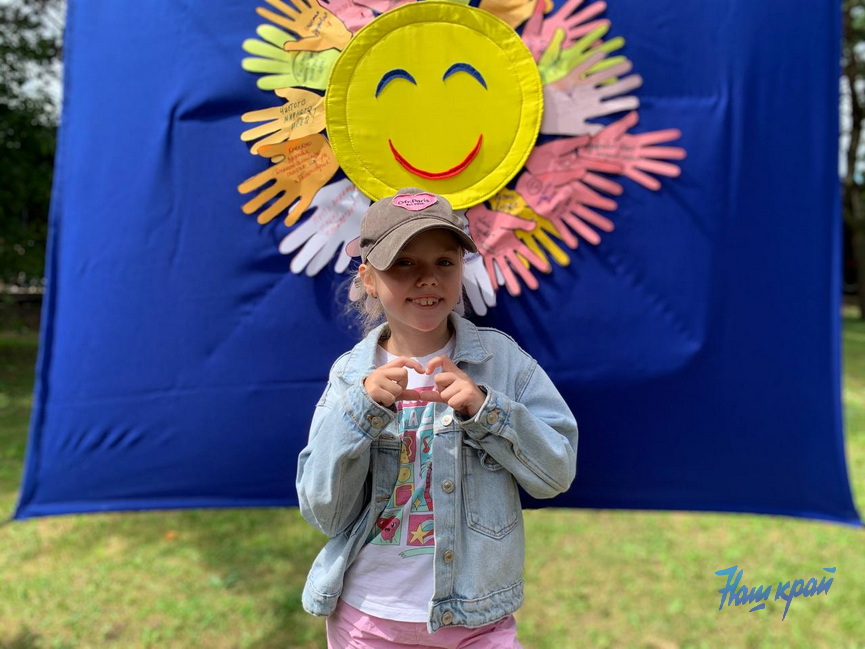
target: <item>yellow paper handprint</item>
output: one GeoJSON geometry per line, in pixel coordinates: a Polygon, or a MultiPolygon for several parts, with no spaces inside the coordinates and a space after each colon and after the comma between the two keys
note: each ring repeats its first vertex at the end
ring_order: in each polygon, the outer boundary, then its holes
{"type": "MultiPolygon", "coordinates": [[[[534,253],[547,263],[545,251],[550,254],[556,263],[564,268],[570,264],[570,257],[551,239],[550,234],[561,240],[560,235],[551,221],[539,215],[530,208],[520,194],[514,190],[508,189],[503,189],[488,200],[493,210],[508,213],[526,220],[535,222],[537,226],[532,230],[515,231],[516,236],[534,253]]],[[[526,259],[522,259],[524,265],[528,268],[529,263],[526,259]]]]}

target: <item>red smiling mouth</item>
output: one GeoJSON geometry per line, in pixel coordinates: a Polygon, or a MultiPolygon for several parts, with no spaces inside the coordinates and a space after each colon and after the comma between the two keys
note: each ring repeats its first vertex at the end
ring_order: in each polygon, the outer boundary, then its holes
{"type": "Polygon", "coordinates": [[[448,170],[437,172],[427,171],[414,166],[410,163],[399,153],[390,139],[388,141],[392,152],[395,158],[406,170],[415,175],[429,179],[443,179],[452,177],[460,173],[468,167],[478,154],[482,144],[483,136],[481,133],[476,144],[463,161],[448,170]]]}

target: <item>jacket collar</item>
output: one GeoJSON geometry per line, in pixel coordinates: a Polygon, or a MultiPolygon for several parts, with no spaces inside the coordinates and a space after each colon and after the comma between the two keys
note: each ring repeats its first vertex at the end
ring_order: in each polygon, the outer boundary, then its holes
{"type": "MultiPolygon", "coordinates": [[[[477,327],[470,321],[452,312],[449,316],[450,323],[455,331],[455,347],[453,359],[455,363],[463,362],[477,364],[489,359],[492,355],[483,344],[477,327]]],[[[387,325],[385,323],[375,328],[359,343],[350,351],[341,376],[349,382],[369,375],[375,368],[375,354],[376,348],[387,325]]]]}

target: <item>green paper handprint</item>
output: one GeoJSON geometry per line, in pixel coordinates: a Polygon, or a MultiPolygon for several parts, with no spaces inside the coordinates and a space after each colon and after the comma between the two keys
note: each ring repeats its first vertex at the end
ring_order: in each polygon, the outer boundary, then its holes
{"type": "MultiPolygon", "coordinates": [[[[571,70],[597,52],[608,54],[619,49],[626,43],[622,37],[617,37],[598,45],[599,40],[609,31],[609,25],[601,25],[578,40],[573,46],[566,49],[562,48],[566,35],[564,30],[560,28],[556,29],[547,48],[542,55],[538,62],[538,68],[543,85],[558,81],[568,75],[571,70]]],[[[610,58],[605,58],[589,69],[586,73],[594,73],[627,60],[624,56],[615,56],[610,58]]]]}
{"type": "Polygon", "coordinates": [[[296,40],[286,32],[269,25],[262,25],[257,28],[257,34],[264,40],[248,39],[243,42],[243,49],[256,58],[244,58],[241,65],[245,70],[264,74],[257,82],[258,87],[265,90],[300,86],[322,90],[326,89],[331,70],[340,53],[336,48],[322,51],[308,51],[288,52],[283,49],[284,43],[296,40]]]}

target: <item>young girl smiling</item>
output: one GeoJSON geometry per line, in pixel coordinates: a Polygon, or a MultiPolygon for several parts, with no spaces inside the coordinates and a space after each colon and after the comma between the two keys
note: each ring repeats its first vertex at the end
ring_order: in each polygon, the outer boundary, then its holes
{"type": "Polygon", "coordinates": [[[461,301],[463,252],[477,249],[445,197],[410,188],[372,204],[361,223],[359,281],[369,308],[384,314],[385,321],[335,362],[313,418],[308,444],[299,457],[297,484],[301,511],[308,521],[331,538],[313,563],[302,598],[308,612],[327,616],[328,646],[335,649],[419,647],[508,649],[519,647],[513,615],[523,601],[524,533],[518,486],[537,498],[550,498],[568,489],[576,473],[577,426],[572,413],[543,369],[507,335],[492,328],[479,328],[453,311],[461,301]]]}

